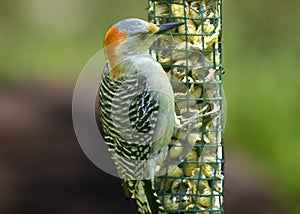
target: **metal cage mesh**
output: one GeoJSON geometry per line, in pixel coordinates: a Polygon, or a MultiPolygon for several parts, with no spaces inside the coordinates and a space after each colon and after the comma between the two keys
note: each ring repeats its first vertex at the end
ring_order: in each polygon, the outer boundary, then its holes
{"type": "Polygon", "coordinates": [[[148,0],[148,8],[149,21],[158,24],[170,22],[183,22],[184,24],[172,32],[165,33],[166,37],[162,37],[152,46],[151,51],[163,67],[170,79],[174,91],[178,130],[172,139],[168,156],[168,168],[163,175],[155,179],[156,190],[167,213],[210,213],[219,214],[224,213],[223,201],[224,191],[224,154],[222,136],[224,128],[224,98],[222,88],[222,5],[221,0],[148,0]]]}

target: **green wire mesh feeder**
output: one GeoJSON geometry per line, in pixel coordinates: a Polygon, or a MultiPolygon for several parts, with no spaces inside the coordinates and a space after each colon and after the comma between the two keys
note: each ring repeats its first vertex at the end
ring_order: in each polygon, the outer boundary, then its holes
{"type": "Polygon", "coordinates": [[[184,22],[184,24],[172,32],[167,33],[156,42],[151,49],[152,53],[162,65],[170,79],[173,87],[176,105],[177,122],[179,129],[172,139],[167,160],[167,169],[164,174],[155,178],[155,186],[160,199],[167,213],[210,213],[219,214],[224,213],[223,201],[224,191],[224,154],[222,138],[225,118],[224,113],[224,98],[222,88],[222,51],[221,47],[222,33],[222,0],[148,0],[148,8],[149,21],[158,24],[170,22],[184,22]]]}

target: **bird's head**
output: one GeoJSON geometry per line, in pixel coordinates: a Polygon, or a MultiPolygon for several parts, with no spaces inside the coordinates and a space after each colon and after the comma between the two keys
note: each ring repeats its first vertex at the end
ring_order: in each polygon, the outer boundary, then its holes
{"type": "Polygon", "coordinates": [[[147,53],[147,51],[158,35],[171,29],[179,26],[183,24],[178,22],[169,23],[158,25],[153,24],[140,19],[132,18],[120,21],[111,27],[107,32],[104,38],[104,48],[106,56],[111,65],[112,62],[118,63],[123,60],[129,57],[147,53]]]}

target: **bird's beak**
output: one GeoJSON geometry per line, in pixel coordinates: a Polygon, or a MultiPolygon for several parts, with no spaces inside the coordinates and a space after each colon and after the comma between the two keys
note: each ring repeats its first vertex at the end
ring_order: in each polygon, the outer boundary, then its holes
{"type": "Polygon", "coordinates": [[[166,23],[159,25],[158,26],[159,30],[154,34],[161,34],[165,32],[174,28],[179,27],[179,26],[185,24],[182,22],[172,22],[170,23],[166,23]]]}

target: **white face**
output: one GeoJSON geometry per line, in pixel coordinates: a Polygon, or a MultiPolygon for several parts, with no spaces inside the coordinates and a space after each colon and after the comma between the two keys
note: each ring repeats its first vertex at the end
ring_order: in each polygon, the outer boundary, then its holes
{"type": "Polygon", "coordinates": [[[127,59],[135,56],[148,54],[148,50],[151,45],[159,36],[157,33],[160,29],[156,25],[139,19],[127,19],[119,22],[109,29],[109,30],[105,37],[104,42],[106,56],[110,63],[110,66],[115,66],[127,59]]]}
{"type": "Polygon", "coordinates": [[[120,42],[117,52],[122,54],[125,55],[132,55],[143,54],[147,53],[149,48],[154,41],[159,37],[159,35],[146,33],[140,33],[142,34],[132,35],[127,37],[125,41],[120,42]]]}
{"type": "Polygon", "coordinates": [[[132,18],[133,19],[129,19],[123,20],[114,25],[120,32],[126,34],[126,39],[123,40],[118,44],[117,51],[119,55],[124,56],[140,54],[146,53],[148,50],[150,46],[155,40],[155,39],[159,36],[154,34],[156,29],[158,30],[158,28],[154,25],[147,22],[143,20],[132,18]]]}

